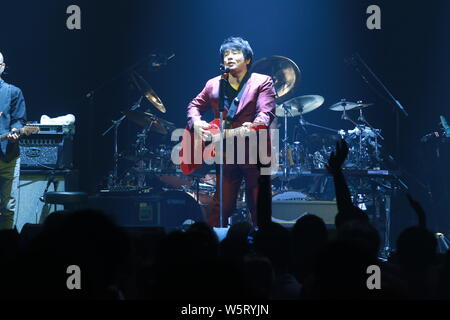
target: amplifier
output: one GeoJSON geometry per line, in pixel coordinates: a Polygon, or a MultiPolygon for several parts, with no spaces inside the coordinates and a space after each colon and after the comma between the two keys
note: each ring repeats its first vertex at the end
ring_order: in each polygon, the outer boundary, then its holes
{"type": "Polygon", "coordinates": [[[122,196],[115,194],[100,194],[89,197],[89,207],[102,210],[109,216],[119,225],[125,227],[139,227],[158,226],[168,228],[179,228],[200,221],[204,221],[201,208],[194,198],[185,192],[173,190],[157,192],[146,194],[134,194],[136,195],[124,194],[122,196]]]}
{"type": "Polygon", "coordinates": [[[70,170],[21,170],[19,184],[16,195],[17,199],[15,219],[15,225],[19,233],[23,226],[28,223],[35,224],[39,224],[43,222],[48,215],[57,210],[62,210],[65,208],[61,205],[53,205],[45,204],[41,199],[46,191],[71,191],[78,190],[78,171],[70,170]]]}
{"type": "Polygon", "coordinates": [[[69,169],[73,168],[73,145],[74,127],[72,126],[56,125],[38,125],[40,129],[39,133],[28,136],[24,136],[19,142],[21,157],[21,168],[26,169],[69,169]]]}

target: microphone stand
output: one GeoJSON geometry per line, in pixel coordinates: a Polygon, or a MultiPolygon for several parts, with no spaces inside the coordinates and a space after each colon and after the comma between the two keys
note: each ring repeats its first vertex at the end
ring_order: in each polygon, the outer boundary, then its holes
{"type": "Polygon", "coordinates": [[[157,69],[161,67],[166,65],[168,61],[175,57],[175,54],[170,54],[172,55],[164,57],[163,62],[160,57],[158,58],[158,54],[153,53],[148,55],[114,76],[110,79],[104,82],[96,88],[92,90],[85,94],[85,98],[91,98],[99,91],[105,87],[126,75],[128,75],[143,64],[148,61],[153,69],[157,69]]]}
{"type": "Polygon", "coordinates": [[[346,111],[346,105],[347,105],[344,99],[343,99],[341,104],[343,107],[343,112],[341,118],[343,120],[347,120],[349,121],[354,125],[356,126],[354,127],[358,127],[358,124],[349,117],[347,116],[346,111]]]}
{"type": "Polygon", "coordinates": [[[224,132],[223,123],[224,101],[224,97],[225,87],[227,79],[227,73],[224,69],[220,80],[219,97],[219,108],[218,108],[220,120],[220,134],[219,167],[219,193],[220,215],[220,228],[223,228],[223,160],[224,162],[223,155],[223,142],[224,132]]]}
{"type": "Polygon", "coordinates": [[[410,116],[407,112],[400,102],[400,101],[395,98],[382,82],[365,62],[357,52],[350,59],[350,63],[360,75],[362,78],[377,95],[391,103],[392,105],[397,107],[396,110],[396,117],[395,121],[396,131],[396,152],[398,156],[400,142],[399,121],[399,117],[398,108],[402,111],[405,116],[410,116]],[[387,99],[383,96],[372,86],[368,80],[362,73],[358,66],[358,64],[362,65],[376,81],[381,87],[390,99],[387,99]]]}
{"type": "Polygon", "coordinates": [[[364,61],[358,53],[355,54],[357,58],[364,67],[374,78],[388,95],[391,99],[394,105],[395,105],[403,112],[405,116],[409,115],[406,111],[404,107],[402,105],[399,100],[397,100],[376,75],[364,61]]]}

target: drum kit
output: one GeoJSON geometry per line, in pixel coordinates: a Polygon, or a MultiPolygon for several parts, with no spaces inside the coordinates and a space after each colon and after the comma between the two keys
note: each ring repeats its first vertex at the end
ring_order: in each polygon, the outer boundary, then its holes
{"type": "MultiPolygon", "coordinates": [[[[312,198],[309,194],[295,190],[293,181],[302,176],[302,172],[314,169],[324,169],[329,156],[338,140],[342,138],[349,143],[349,155],[344,167],[358,169],[375,169],[381,166],[381,142],[383,138],[379,129],[373,128],[364,117],[363,111],[373,104],[342,100],[328,107],[330,111],[342,113],[341,119],[352,123],[354,128],[346,131],[330,128],[307,121],[304,116],[323,107],[325,99],[319,95],[292,96],[300,81],[301,73],[296,63],[285,57],[273,56],[258,60],[253,65],[251,71],[272,76],[277,96],[275,113],[277,118],[271,128],[276,128],[283,119],[284,136],[280,142],[280,150],[278,156],[279,169],[272,176],[274,183],[274,196],[283,199],[293,195],[297,198],[308,199],[312,198]],[[289,136],[288,118],[295,122],[293,136],[289,136]],[[360,113],[356,121],[348,116],[350,111],[360,113]],[[307,133],[307,127],[317,128],[318,132],[307,133]]],[[[171,160],[172,145],[162,144],[151,146],[151,135],[167,136],[176,128],[174,124],[155,115],[148,110],[144,112],[138,110],[141,101],[145,98],[161,113],[165,113],[167,108],[159,97],[139,74],[133,73],[132,77],[133,81],[143,94],[140,100],[121,116],[103,135],[114,129],[115,134],[114,147],[114,169],[110,174],[103,192],[130,192],[139,193],[179,191],[187,194],[196,200],[205,216],[207,207],[212,200],[212,196],[215,191],[215,171],[206,172],[202,175],[192,176],[183,175],[179,169],[171,160]],[[138,125],[141,129],[137,135],[131,150],[120,153],[117,147],[117,128],[124,118],[138,125]],[[125,159],[133,163],[120,176],[118,172],[118,162],[125,159]]],[[[238,201],[238,208],[245,205],[244,191],[238,201]]]]}
{"type": "MultiPolygon", "coordinates": [[[[364,118],[364,109],[373,105],[362,101],[352,102],[344,99],[328,107],[327,110],[341,113],[341,120],[350,122],[354,128],[350,130],[335,129],[307,121],[305,115],[323,108],[325,99],[319,95],[305,95],[293,97],[294,90],[299,84],[301,73],[297,65],[290,59],[278,56],[274,56],[256,61],[252,69],[253,71],[270,75],[274,82],[277,95],[275,113],[277,117],[271,127],[283,129],[284,135],[279,143],[279,151],[277,155],[278,170],[272,176],[274,183],[273,191],[280,197],[280,192],[290,192],[296,189],[296,180],[304,178],[304,174],[316,170],[325,172],[325,166],[331,153],[339,139],[345,139],[349,145],[349,156],[343,167],[348,169],[361,170],[376,170],[382,168],[381,143],[384,139],[380,129],[376,129],[364,118]],[[358,117],[355,122],[348,114],[358,112],[358,117]],[[293,133],[290,137],[289,134],[293,128],[293,133]],[[315,128],[313,132],[308,128],[315,128]]],[[[312,195],[303,195],[309,199],[312,195]]],[[[306,183],[311,185],[311,180],[306,183]]]]}
{"type": "Polygon", "coordinates": [[[329,107],[330,111],[342,112],[342,120],[348,120],[355,125],[354,129],[348,130],[347,131],[334,129],[306,121],[303,116],[308,113],[317,109],[323,104],[323,97],[316,95],[310,95],[293,98],[277,106],[276,111],[277,116],[284,118],[284,138],[281,145],[280,162],[283,171],[285,179],[288,175],[292,178],[299,170],[318,169],[324,168],[330,154],[333,150],[336,142],[340,139],[345,139],[349,145],[349,156],[347,161],[344,165],[345,168],[370,169],[380,168],[381,163],[381,145],[379,142],[384,139],[380,132],[382,130],[373,128],[366,120],[363,115],[362,109],[370,105],[368,104],[342,101],[329,107]],[[294,137],[292,143],[288,138],[287,118],[299,118],[294,129],[294,137]],[[314,127],[330,133],[319,133],[305,134],[300,138],[301,133],[305,133],[307,127],[314,127]],[[358,123],[354,121],[345,113],[350,110],[357,110],[361,113],[358,118],[358,123]]]}
{"type": "Polygon", "coordinates": [[[133,80],[138,88],[143,94],[139,101],[127,111],[122,112],[122,117],[112,123],[113,124],[103,135],[114,129],[114,169],[110,172],[100,193],[104,195],[142,196],[155,195],[160,203],[161,210],[174,208],[178,205],[183,206],[184,210],[177,209],[177,218],[173,217],[166,221],[172,226],[168,221],[177,221],[177,225],[182,225],[205,219],[206,211],[215,190],[215,175],[208,174],[203,176],[185,176],[172,161],[171,156],[173,145],[167,144],[155,144],[155,141],[165,140],[176,128],[175,124],[155,115],[151,110],[140,111],[141,102],[145,97],[160,113],[166,113],[167,109],[163,102],[140,75],[132,74],[133,80]],[[137,125],[140,129],[136,135],[135,142],[125,151],[119,152],[117,145],[118,137],[117,129],[121,122],[126,119],[137,125]],[[119,173],[119,163],[125,163],[125,169],[119,173]]]}

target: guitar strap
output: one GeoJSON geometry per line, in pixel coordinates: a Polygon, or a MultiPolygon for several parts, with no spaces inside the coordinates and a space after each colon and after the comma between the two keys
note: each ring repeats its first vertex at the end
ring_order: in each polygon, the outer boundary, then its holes
{"type": "Polygon", "coordinates": [[[230,128],[236,114],[242,96],[244,92],[247,85],[248,80],[250,76],[249,72],[245,77],[243,86],[241,88],[237,96],[233,100],[228,110],[227,116],[225,120],[225,128],[230,128]]]}

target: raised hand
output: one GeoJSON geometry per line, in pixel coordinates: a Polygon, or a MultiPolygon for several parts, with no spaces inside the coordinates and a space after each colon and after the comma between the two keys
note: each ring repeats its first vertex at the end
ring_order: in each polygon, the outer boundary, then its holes
{"type": "Polygon", "coordinates": [[[412,197],[410,194],[406,194],[407,197],[410,205],[414,210],[418,216],[419,226],[426,228],[426,214],[423,208],[420,203],[413,198],[412,197]]]}
{"type": "Polygon", "coordinates": [[[347,142],[342,139],[337,142],[336,143],[336,150],[331,153],[328,162],[325,166],[329,173],[334,174],[341,170],[342,166],[346,159],[348,155],[349,150],[347,142]]]}

